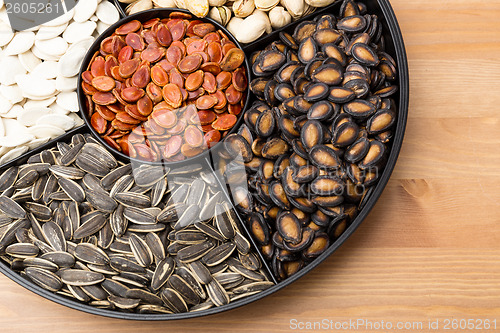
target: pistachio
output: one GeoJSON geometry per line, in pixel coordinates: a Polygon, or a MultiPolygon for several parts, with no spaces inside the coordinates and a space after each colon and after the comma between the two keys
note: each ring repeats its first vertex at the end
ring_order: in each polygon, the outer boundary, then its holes
{"type": "Polygon", "coordinates": [[[255,4],[254,0],[238,0],[233,3],[233,4],[232,8],[235,16],[244,18],[247,17],[254,12],[255,8],[255,4]]]}
{"type": "Polygon", "coordinates": [[[239,42],[244,43],[249,43],[254,41],[265,33],[266,31],[268,34],[271,27],[268,16],[262,11],[256,10],[253,14],[244,19],[236,28],[235,35],[239,42]]]}
{"type": "Polygon", "coordinates": [[[226,26],[227,30],[233,34],[235,37],[237,33],[237,32],[239,29],[239,27],[244,20],[245,19],[243,19],[239,17],[232,17],[229,21],[226,26]]]}
{"type": "Polygon", "coordinates": [[[265,11],[269,11],[278,5],[279,1],[280,0],[255,0],[255,7],[260,10],[265,11]]]}
{"type": "Polygon", "coordinates": [[[220,6],[222,7],[213,7],[210,11],[208,15],[208,16],[224,26],[226,26],[231,19],[231,11],[228,7],[224,6],[220,6]]]}
{"type": "Polygon", "coordinates": [[[134,14],[145,10],[151,9],[153,8],[153,4],[151,0],[139,0],[134,2],[127,6],[125,10],[128,15],[134,14]]]}
{"type": "Polygon", "coordinates": [[[256,17],[260,17],[263,22],[265,23],[266,29],[266,33],[268,34],[272,32],[272,28],[271,23],[269,19],[269,16],[264,11],[256,9],[253,13],[256,17]]]}
{"type": "Polygon", "coordinates": [[[186,1],[187,9],[193,14],[198,17],[206,17],[209,11],[209,4],[208,0],[188,0],[190,1],[186,1]]]}
{"type": "Polygon", "coordinates": [[[167,8],[175,8],[176,6],[175,1],[173,0],[152,0],[154,7],[167,8]]]}
{"type": "Polygon", "coordinates": [[[187,5],[185,0],[174,0],[175,4],[176,7],[179,8],[183,9],[187,9],[187,5]]]}
{"type": "Polygon", "coordinates": [[[281,5],[287,9],[287,10],[291,15],[293,19],[297,19],[303,16],[305,12],[306,7],[306,3],[302,0],[281,0],[281,5]]]}
{"type": "Polygon", "coordinates": [[[218,7],[222,6],[226,4],[227,0],[209,0],[209,5],[213,7],[218,7]]]}
{"type": "Polygon", "coordinates": [[[292,22],[292,17],[290,13],[289,12],[285,10],[285,8],[280,6],[276,6],[276,7],[269,11],[269,17],[271,24],[271,25],[274,29],[278,29],[292,22]]]}
{"type": "Polygon", "coordinates": [[[336,1],[337,0],[305,0],[305,2],[309,5],[313,7],[324,7],[329,5],[336,1]]]}

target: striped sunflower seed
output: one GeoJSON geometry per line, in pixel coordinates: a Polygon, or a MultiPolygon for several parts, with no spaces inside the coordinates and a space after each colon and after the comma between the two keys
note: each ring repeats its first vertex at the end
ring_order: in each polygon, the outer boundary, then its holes
{"type": "Polygon", "coordinates": [[[63,268],[67,268],[72,267],[75,263],[75,257],[69,253],[67,252],[58,251],[56,252],[51,252],[45,253],[40,256],[41,259],[44,259],[49,261],[57,265],[58,267],[63,268]]]}
{"type": "Polygon", "coordinates": [[[145,241],[135,234],[132,234],[129,239],[129,243],[133,254],[136,260],[140,266],[145,267],[149,267],[153,262],[153,255],[151,250],[145,241]]]}
{"type": "Polygon", "coordinates": [[[131,288],[133,289],[128,289],[126,293],[126,297],[130,298],[139,299],[144,303],[152,305],[156,305],[158,306],[163,304],[162,299],[156,295],[148,291],[141,289],[131,288]]]}
{"type": "Polygon", "coordinates": [[[19,174],[19,169],[17,166],[13,166],[4,171],[0,177],[0,192],[2,192],[13,186],[17,179],[19,174]]]}
{"type": "Polygon", "coordinates": [[[44,205],[38,203],[32,202],[25,202],[24,206],[28,212],[32,213],[35,217],[41,221],[45,222],[49,221],[52,217],[52,212],[50,208],[44,205]]]}
{"type": "Polygon", "coordinates": [[[74,163],[84,144],[85,143],[79,143],[71,147],[64,152],[59,149],[62,155],[59,161],[62,166],[68,166],[74,163]]]}
{"type": "Polygon", "coordinates": [[[73,180],[64,178],[59,178],[58,182],[62,189],[68,196],[72,200],[81,203],[85,200],[85,192],[81,186],[73,180]]]}
{"type": "Polygon", "coordinates": [[[164,259],[165,259],[166,254],[165,252],[165,248],[164,244],[160,238],[156,233],[151,233],[151,232],[146,234],[145,239],[146,243],[151,251],[157,263],[164,259]]]}
{"type": "Polygon", "coordinates": [[[125,218],[134,223],[144,225],[157,224],[156,217],[146,211],[145,210],[133,207],[125,207],[123,214],[125,218]]]}
{"type": "Polygon", "coordinates": [[[41,287],[47,290],[55,292],[62,288],[63,284],[60,278],[55,274],[53,272],[36,267],[27,267],[25,270],[26,275],[36,284],[41,287]]]}
{"type": "Polygon", "coordinates": [[[138,186],[145,187],[152,186],[156,183],[161,179],[167,176],[170,171],[168,167],[156,166],[145,165],[141,165],[140,167],[133,170],[133,174],[135,181],[138,186]]]}
{"type": "MultiPolygon", "coordinates": [[[[130,288],[123,284],[117,281],[107,278],[101,283],[101,286],[108,294],[117,296],[122,297],[127,297],[127,293],[130,289],[130,288]]],[[[139,298],[137,297],[128,297],[130,298],[139,298]]]]}
{"type": "Polygon", "coordinates": [[[60,251],[65,252],[67,248],[66,239],[65,239],[63,231],[60,226],[53,222],[50,221],[43,224],[42,229],[45,238],[51,247],[56,251],[60,251]]]}
{"type": "Polygon", "coordinates": [[[209,298],[213,302],[215,306],[220,306],[224,305],[229,304],[230,300],[230,299],[226,291],[216,279],[213,279],[207,286],[207,290],[209,298]]]}
{"type": "Polygon", "coordinates": [[[206,255],[211,249],[215,247],[215,244],[211,241],[205,241],[205,242],[198,244],[188,246],[182,249],[177,252],[177,257],[180,261],[184,263],[188,263],[199,259],[206,255]]]}
{"type": "Polygon", "coordinates": [[[82,302],[88,303],[91,299],[83,290],[81,287],[68,285],[68,288],[71,293],[73,296],[73,297],[82,302]]]}
{"type": "Polygon", "coordinates": [[[78,156],[75,161],[75,165],[83,171],[98,177],[103,177],[109,173],[110,169],[102,160],[97,157],[93,156],[89,154],[83,153],[83,147],[81,152],[78,156]]]}
{"type": "Polygon", "coordinates": [[[82,147],[81,154],[87,154],[94,157],[98,158],[107,168],[112,169],[116,168],[118,166],[118,162],[110,152],[100,144],[96,143],[89,142],[82,147]]]}
{"type": "Polygon", "coordinates": [[[115,211],[111,214],[110,219],[110,225],[112,232],[113,230],[114,235],[118,237],[123,235],[124,234],[126,230],[128,225],[128,221],[124,216],[124,211],[125,207],[121,205],[119,205],[115,211]]]}
{"type": "Polygon", "coordinates": [[[43,203],[47,205],[51,203],[52,201],[53,200],[49,197],[55,192],[56,192],[59,186],[56,176],[52,175],[50,175],[45,186],[45,189],[42,198],[43,203]]]}
{"type": "Polygon", "coordinates": [[[208,284],[212,279],[213,278],[210,272],[207,268],[202,262],[198,261],[195,261],[188,264],[189,268],[190,268],[191,272],[196,280],[203,284],[208,284]]]}
{"type": "Polygon", "coordinates": [[[37,256],[39,252],[39,248],[36,246],[30,243],[16,243],[8,246],[5,250],[6,254],[7,254],[13,257],[20,258],[36,257],[37,256]]]}
{"type": "Polygon", "coordinates": [[[97,191],[88,189],[84,191],[87,200],[95,209],[105,213],[112,213],[116,208],[118,204],[114,199],[109,196],[107,192],[101,191],[97,191]]]}
{"type": "Polygon", "coordinates": [[[175,274],[177,274],[185,280],[195,291],[200,297],[202,299],[206,299],[207,297],[205,290],[202,286],[199,281],[197,281],[193,274],[190,270],[185,267],[179,267],[175,274]]]}
{"type": "Polygon", "coordinates": [[[6,215],[14,219],[22,219],[26,217],[26,213],[22,207],[16,202],[10,198],[5,196],[0,196],[0,211],[1,211],[6,215]]]}
{"type": "Polygon", "coordinates": [[[33,267],[38,268],[52,272],[57,272],[60,268],[54,263],[45,259],[40,258],[36,257],[38,258],[24,258],[23,263],[24,267],[33,267]]]}
{"type": "Polygon", "coordinates": [[[130,192],[123,192],[121,193],[117,193],[115,196],[115,200],[125,206],[137,208],[146,208],[151,206],[151,201],[150,197],[147,196],[142,194],[130,192]]]}
{"type": "Polygon", "coordinates": [[[73,235],[73,239],[81,239],[89,236],[94,234],[100,230],[104,225],[107,221],[106,216],[100,212],[92,212],[81,217],[81,222],[82,224],[76,229],[73,235]]]}
{"type": "Polygon", "coordinates": [[[210,266],[214,266],[223,262],[233,253],[236,248],[235,244],[231,242],[227,242],[218,246],[203,256],[202,261],[205,265],[210,266]]]}
{"type": "Polygon", "coordinates": [[[115,169],[110,172],[101,179],[101,184],[104,189],[108,191],[109,191],[118,180],[124,176],[130,174],[132,170],[131,164],[126,164],[115,169]]]}
{"type": "Polygon", "coordinates": [[[81,243],[76,246],[74,254],[77,259],[83,262],[92,264],[103,265],[108,264],[110,260],[107,254],[100,248],[93,244],[89,243],[81,243]]]}
{"type": "Polygon", "coordinates": [[[108,296],[108,301],[112,304],[118,308],[123,309],[129,310],[135,308],[140,304],[141,300],[139,299],[124,298],[122,297],[111,295],[112,296],[108,296]]]}
{"type": "Polygon", "coordinates": [[[109,192],[111,197],[113,197],[118,193],[126,192],[130,190],[134,184],[134,180],[132,176],[130,175],[124,175],[116,181],[109,192]]]}
{"type": "Polygon", "coordinates": [[[92,299],[96,301],[98,301],[105,300],[108,296],[108,295],[103,288],[96,284],[91,284],[93,285],[84,285],[80,286],[82,290],[83,291],[92,299]]]}
{"type": "Polygon", "coordinates": [[[173,289],[169,288],[165,288],[161,293],[161,297],[165,304],[169,308],[175,313],[179,313],[186,312],[188,311],[188,307],[186,303],[182,297],[178,292],[173,289]]]}
{"type": "Polygon", "coordinates": [[[124,272],[137,273],[141,273],[145,272],[145,271],[144,267],[140,266],[133,258],[128,258],[121,256],[112,256],[110,259],[110,264],[112,268],[123,273],[124,272]]]}
{"type": "Polygon", "coordinates": [[[191,286],[183,279],[177,274],[173,274],[167,282],[168,286],[178,292],[178,293],[183,299],[187,304],[194,305],[199,304],[201,300],[199,296],[191,286]]]}
{"type": "Polygon", "coordinates": [[[39,177],[39,173],[34,170],[30,170],[25,174],[17,179],[13,186],[16,189],[23,189],[32,186],[36,181],[39,177]]]}
{"type": "Polygon", "coordinates": [[[59,165],[52,165],[49,170],[53,174],[61,178],[74,180],[78,180],[83,178],[85,174],[85,172],[84,171],[74,167],[71,167],[59,165]]]}
{"type": "Polygon", "coordinates": [[[151,283],[151,288],[155,291],[159,290],[167,281],[174,271],[175,267],[175,261],[170,257],[168,257],[158,263],[153,275],[151,283]]]}
{"type": "Polygon", "coordinates": [[[46,175],[41,175],[34,184],[32,188],[32,197],[33,201],[39,201],[42,199],[47,182],[49,177],[46,175]]]}
{"type": "Polygon", "coordinates": [[[61,272],[61,281],[69,285],[76,286],[88,286],[97,284],[102,282],[105,278],[103,274],[95,272],[83,270],[75,269],[68,269],[61,272]]]}

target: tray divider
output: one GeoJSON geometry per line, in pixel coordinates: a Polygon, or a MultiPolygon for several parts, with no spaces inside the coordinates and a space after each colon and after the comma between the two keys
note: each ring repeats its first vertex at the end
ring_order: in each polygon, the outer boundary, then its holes
{"type": "Polygon", "coordinates": [[[264,269],[270,279],[274,284],[279,284],[269,265],[267,260],[263,256],[246,225],[240,215],[233,203],[233,202],[225,184],[221,177],[223,177],[217,169],[214,166],[210,158],[206,157],[206,163],[210,166],[219,186],[223,192],[226,199],[230,204],[236,216],[237,216],[238,222],[244,231],[245,234],[243,236],[247,237],[262,263],[264,269]]]}

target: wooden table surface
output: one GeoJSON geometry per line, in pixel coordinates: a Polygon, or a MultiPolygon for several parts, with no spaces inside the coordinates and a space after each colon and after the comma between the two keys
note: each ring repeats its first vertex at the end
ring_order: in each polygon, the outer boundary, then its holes
{"type": "MultiPolygon", "coordinates": [[[[459,0],[447,1],[425,0],[391,0],[405,38],[410,70],[410,109],[405,139],[399,160],[389,183],[373,211],[349,240],[333,255],[305,277],[283,290],[250,305],[225,313],[199,319],[169,322],[132,322],[99,317],[79,312],[48,301],[24,289],[0,274],[0,332],[150,332],[154,330],[174,332],[187,331],[248,332],[265,331],[270,332],[297,331],[300,323],[326,320],[336,322],[364,320],[368,326],[349,327],[345,332],[363,332],[380,325],[416,325],[406,332],[429,332],[429,321],[440,326],[438,331],[445,331],[446,320],[489,319],[491,328],[483,331],[500,331],[500,45],[500,1],[459,0]],[[496,318],[497,330],[492,324],[496,318]]],[[[390,331],[380,326],[378,331],[390,331]]]]}

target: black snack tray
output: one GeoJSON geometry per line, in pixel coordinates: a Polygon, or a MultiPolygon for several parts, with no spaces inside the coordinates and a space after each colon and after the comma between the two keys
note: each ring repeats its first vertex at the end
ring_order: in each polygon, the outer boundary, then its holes
{"type": "MultiPolygon", "coordinates": [[[[0,260],[0,272],[27,289],[47,299],[74,309],[93,314],[122,319],[137,320],[171,320],[193,318],[222,312],[242,306],[263,298],[293,283],[308,273],[339,248],[368,215],[382,193],[394,169],[402,145],[408,113],[409,93],[409,77],[406,53],[402,35],[396,17],[388,0],[374,0],[370,1],[363,1],[366,5],[369,13],[378,15],[383,26],[386,50],[397,62],[398,76],[396,83],[399,87],[397,94],[393,96],[398,106],[398,116],[391,148],[385,168],[370,196],[357,216],[339,238],[334,241],[327,250],[312,262],[294,275],[277,284],[267,263],[263,258],[248,230],[238,213],[239,221],[247,237],[251,241],[252,247],[259,255],[265,269],[271,279],[276,285],[262,292],[220,307],[215,307],[204,311],[173,314],[148,314],[128,313],[97,308],[78,302],[48,291],[38,286],[10,269],[9,265],[0,260]]],[[[255,50],[262,49],[271,42],[279,39],[279,32],[284,31],[291,34],[297,25],[306,20],[310,20],[317,15],[324,13],[338,13],[340,3],[336,2],[282,28],[262,37],[254,42],[242,46],[248,58],[255,50]]],[[[5,164],[0,167],[0,173],[12,166],[24,164],[29,157],[42,151],[53,147],[60,141],[66,141],[78,133],[93,133],[86,124],[70,131],[63,135],[5,164]]],[[[227,199],[232,202],[221,176],[216,172],[209,156],[205,155],[199,161],[208,164],[217,176],[218,181],[227,199]]],[[[125,5],[117,0],[113,0],[123,15],[125,5]]],[[[116,157],[122,160],[124,159],[113,152],[116,157]]],[[[250,102],[254,98],[250,96],[250,102]]],[[[243,118],[243,113],[239,116],[243,118]]]]}

